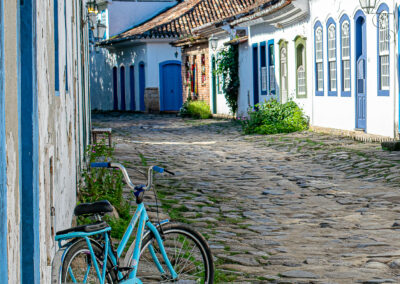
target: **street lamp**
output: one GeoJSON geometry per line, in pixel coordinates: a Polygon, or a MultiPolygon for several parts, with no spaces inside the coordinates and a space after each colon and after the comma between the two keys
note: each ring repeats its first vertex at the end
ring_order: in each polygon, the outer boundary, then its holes
{"type": "Polygon", "coordinates": [[[103,39],[106,33],[107,27],[107,26],[101,23],[100,20],[99,20],[97,24],[97,35],[96,39],[98,40],[103,39]]]}
{"type": "Polygon", "coordinates": [[[376,0],[359,0],[360,5],[363,11],[368,14],[372,14],[371,13],[375,8],[376,4],[376,0]]]}
{"type": "Polygon", "coordinates": [[[209,41],[211,45],[211,49],[215,52],[217,50],[218,38],[213,35],[209,38],[209,41]]]}

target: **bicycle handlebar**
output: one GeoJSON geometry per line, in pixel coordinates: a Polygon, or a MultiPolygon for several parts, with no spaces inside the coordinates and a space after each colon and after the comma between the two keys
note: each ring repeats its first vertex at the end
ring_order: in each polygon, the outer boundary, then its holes
{"type": "MultiPolygon", "coordinates": [[[[90,166],[94,168],[116,168],[120,169],[123,174],[125,180],[127,184],[130,188],[134,190],[135,186],[132,182],[128,174],[126,169],[122,164],[118,163],[99,162],[101,163],[91,163],[90,166]]],[[[157,166],[150,166],[148,170],[148,179],[146,187],[142,189],[147,190],[151,188],[153,181],[153,177],[152,172],[155,171],[161,173],[166,172],[172,175],[176,175],[174,173],[157,166]]]]}

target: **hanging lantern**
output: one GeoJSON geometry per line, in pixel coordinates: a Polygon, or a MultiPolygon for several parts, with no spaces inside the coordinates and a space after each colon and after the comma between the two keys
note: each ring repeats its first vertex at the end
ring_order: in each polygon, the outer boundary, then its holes
{"type": "Polygon", "coordinates": [[[375,8],[376,4],[376,0],[359,0],[360,5],[363,11],[368,14],[371,14],[372,12],[375,8]]]}

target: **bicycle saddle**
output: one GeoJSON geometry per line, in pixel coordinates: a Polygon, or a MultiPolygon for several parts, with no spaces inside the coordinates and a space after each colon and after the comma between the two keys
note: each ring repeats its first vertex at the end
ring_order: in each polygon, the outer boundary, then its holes
{"type": "Polygon", "coordinates": [[[91,203],[84,203],[80,204],[75,207],[74,212],[75,216],[83,215],[88,214],[99,214],[111,212],[113,211],[113,207],[112,206],[108,200],[101,200],[103,201],[99,201],[91,203]]]}

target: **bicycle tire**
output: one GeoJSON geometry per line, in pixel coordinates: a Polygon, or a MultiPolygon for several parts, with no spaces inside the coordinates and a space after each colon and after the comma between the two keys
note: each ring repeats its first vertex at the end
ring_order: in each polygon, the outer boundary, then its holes
{"type": "MultiPolygon", "coordinates": [[[[61,278],[61,283],[83,283],[85,274],[87,270],[84,273],[85,265],[86,265],[85,260],[91,263],[91,257],[89,249],[85,239],[81,239],[72,244],[65,256],[62,263],[61,278]],[[68,271],[70,266],[73,270],[73,274],[75,281],[72,279],[71,275],[68,271]],[[83,261],[82,258],[77,257],[83,257],[83,261]]],[[[112,268],[113,266],[109,256],[107,262],[107,267],[105,283],[110,284],[118,283],[116,273],[112,268]]],[[[91,244],[97,260],[99,267],[100,271],[102,271],[103,260],[104,256],[103,249],[97,242],[91,240],[91,244]]],[[[97,276],[94,266],[89,269],[89,274],[86,283],[100,283],[97,276]]]]}
{"type": "Polygon", "coordinates": [[[212,284],[214,281],[214,268],[212,254],[207,242],[202,235],[190,227],[184,224],[172,223],[162,224],[162,230],[164,234],[164,239],[163,243],[168,257],[175,271],[178,275],[178,280],[171,279],[170,273],[160,253],[157,242],[153,234],[148,234],[143,240],[138,268],[138,272],[137,276],[145,283],[167,283],[171,282],[184,283],[199,283],[212,284]],[[157,257],[166,273],[167,274],[161,275],[150,255],[148,248],[149,244],[152,244],[156,252],[157,257]],[[200,264],[200,268],[204,267],[204,270],[198,270],[200,264]],[[181,251],[185,249],[185,254],[181,251]],[[186,253],[190,250],[189,254],[186,253]]]}

